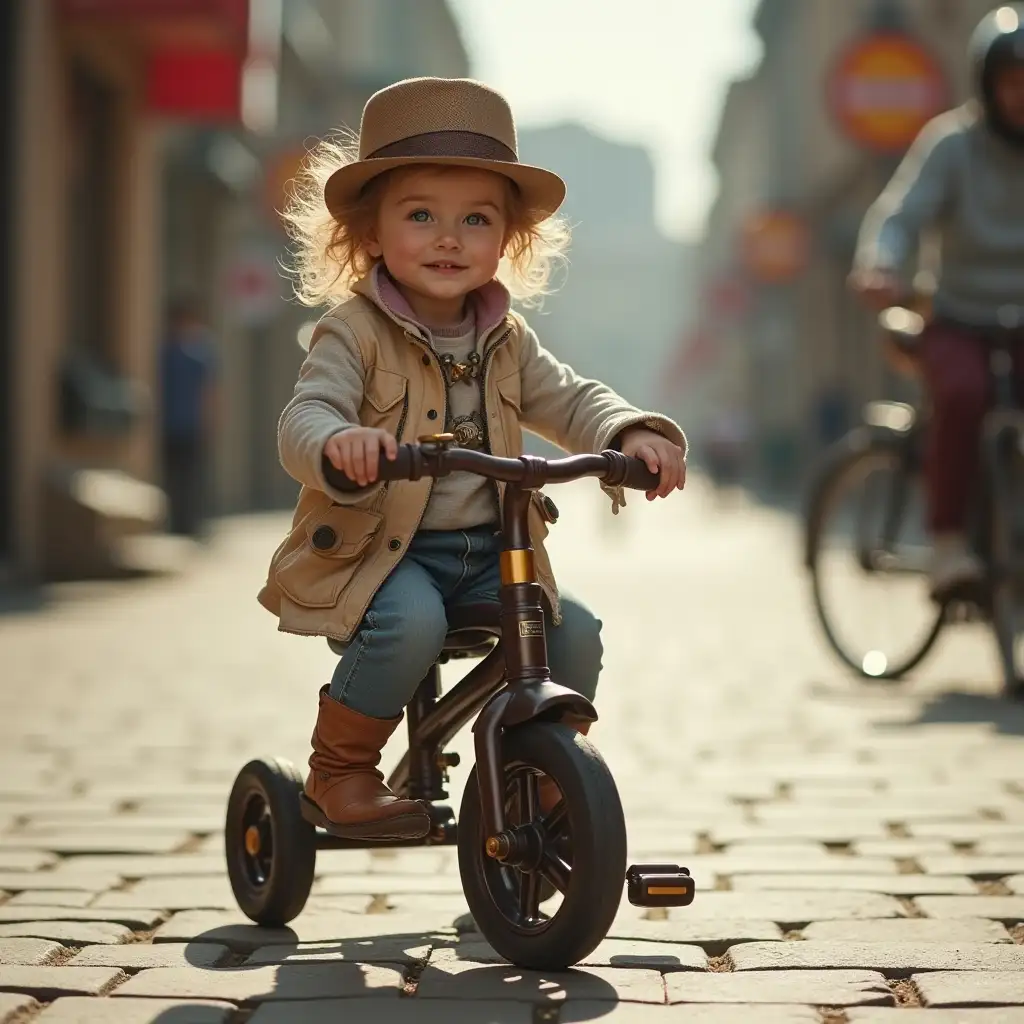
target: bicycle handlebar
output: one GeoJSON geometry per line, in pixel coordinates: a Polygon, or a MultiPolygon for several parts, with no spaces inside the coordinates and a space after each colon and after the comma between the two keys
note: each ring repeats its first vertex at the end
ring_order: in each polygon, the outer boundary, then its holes
{"type": "Polygon", "coordinates": [[[364,487],[355,482],[323,456],[322,463],[323,474],[330,486],[341,492],[353,492],[374,486],[381,480],[417,480],[425,476],[441,477],[457,471],[470,472],[496,480],[538,488],[549,482],[566,482],[590,476],[597,477],[605,484],[647,491],[658,487],[660,474],[651,473],[642,460],[611,450],[594,455],[578,455],[550,460],[527,455],[516,458],[504,458],[464,448],[446,448],[436,444],[400,444],[396,459],[390,460],[381,455],[378,465],[378,480],[364,487]]]}

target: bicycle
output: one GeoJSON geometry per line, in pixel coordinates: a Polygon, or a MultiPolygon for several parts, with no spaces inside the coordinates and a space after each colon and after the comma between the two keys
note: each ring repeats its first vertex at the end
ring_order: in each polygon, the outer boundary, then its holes
{"type": "MultiPolygon", "coordinates": [[[[980,585],[958,588],[928,600],[920,578],[928,570],[929,550],[922,532],[915,532],[914,514],[924,505],[920,493],[923,441],[928,428],[928,409],[889,400],[868,403],[863,422],[827,452],[812,484],[805,520],[804,563],[810,575],[814,609],[829,644],[842,661],[867,679],[897,680],[918,665],[931,650],[946,624],[980,620],[993,626],[1001,666],[1003,695],[1024,698],[1024,484],[1024,413],[1013,394],[1013,355],[1024,334],[1016,322],[983,332],[989,348],[989,365],[994,401],[984,421],[982,436],[982,484],[972,499],[970,541],[986,570],[980,585]],[[861,603],[865,613],[877,608],[885,624],[866,642],[853,642],[846,627],[854,614],[848,601],[833,602],[833,584],[854,579],[879,582],[890,594],[902,589],[915,605],[913,629],[890,602],[861,603]],[[883,632],[894,634],[896,648],[878,639],[883,632]],[[846,497],[854,498],[852,510],[841,511],[846,497]]],[[[903,373],[915,372],[925,320],[912,310],[894,306],[880,313],[879,321],[893,361],[903,373]]]]}
{"type": "MultiPolygon", "coordinates": [[[[317,824],[323,817],[304,795],[302,775],[283,758],[255,759],[240,770],[228,800],[225,843],[229,879],[241,911],[258,924],[279,927],[299,914],[311,893],[317,849],[456,845],[464,894],[477,928],[499,954],[518,966],[559,971],[579,962],[605,938],[619,906],[624,880],[630,902],[641,907],[687,906],[694,899],[694,883],[686,868],[673,864],[626,865],[626,831],[622,805],[612,775],[594,745],[572,726],[598,718],[590,700],[549,678],[541,588],[536,581],[528,522],[530,508],[543,484],[596,476],[606,484],[648,490],[658,483],[642,462],[614,451],[549,460],[527,455],[512,460],[453,446],[454,436],[440,433],[400,447],[396,460],[380,460],[380,479],[412,480],[466,470],[504,483],[500,603],[464,608],[451,616],[443,652],[422,681],[407,711],[408,749],[387,781],[394,792],[426,803],[432,829],[422,840],[381,841],[340,838],[317,824]],[[458,819],[445,803],[448,772],[460,759],[443,748],[473,716],[475,765],[466,784],[458,819]],[[440,664],[458,656],[484,659],[441,697],[440,664]],[[542,814],[537,792],[541,776],[552,778],[560,793],[556,805],[542,814]],[[562,900],[551,914],[540,911],[540,903],[560,893],[562,900]]],[[[323,466],[328,483],[341,491],[360,489],[325,459],[323,466]]]]}

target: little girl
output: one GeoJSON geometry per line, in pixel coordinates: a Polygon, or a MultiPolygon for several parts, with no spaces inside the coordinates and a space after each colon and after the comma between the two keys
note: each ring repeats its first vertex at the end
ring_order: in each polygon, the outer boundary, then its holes
{"type": "MultiPolygon", "coordinates": [[[[602,383],[580,377],[543,348],[510,301],[540,295],[567,236],[553,216],[564,198],[564,183],[554,173],[518,163],[513,116],[503,97],[476,81],[425,78],[402,81],[371,96],[363,112],[357,151],[327,140],[309,156],[304,180],[285,214],[296,244],[297,297],[308,305],[334,304],[315,329],[293,396],[280,417],[278,432],[281,464],[302,486],[291,532],[274,555],[260,602],[279,617],[280,630],[325,637],[343,654],[330,682],[321,689],[305,791],[338,835],[361,839],[416,838],[429,832],[429,817],[423,804],[393,795],[377,768],[383,748],[443,644],[449,610],[462,604],[498,601],[501,488],[472,473],[389,483],[378,481],[379,457],[394,458],[398,442],[449,430],[460,445],[518,458],[524,426],[575,453],[618,448],[662,475],[649,500],[684,486],[686,441],[677,424],[662,416],[636,409],[602,383]],[[322,457],[367,488],[355,493],[334,491],[322,473],[322,457]],[[509,288],[495,277],[506,259],[509,288]]],[[[543,543],[552,517],[539,494],[531,507],[531,538],[546,605],[552,678],[593,699],[601,666],[600,622],[581,604],[558,594],[543,543]]]]}

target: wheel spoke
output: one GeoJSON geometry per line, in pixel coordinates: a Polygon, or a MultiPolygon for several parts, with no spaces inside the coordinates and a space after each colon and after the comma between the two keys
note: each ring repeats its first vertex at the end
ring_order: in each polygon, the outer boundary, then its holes
{"type": "Polygon", "coordinates": [[[558,803],[544,818],[540,823],[547,841],[553,841],[563,835],[568,822],[567,806],[564,799],[560,799],[558,803]]]}
{"type": "Polygon", "coordinates": [[[553,850],[546,847],[540,865],[539,873],[564,895],[567,891],[571,872],[570,866],[553,850]]]}
{"type": "Polygon", "coordinates": [[[533,821],[536,817],[539,802],[538,795],[538,777],[535,773],[527,771],[520,774],[516,779],[518,804],[520,819],[520,824],[524,825],[533,821]]]}
{"type": "Polygon", "coordinates": [[[539,896],[541,879],[539,873],[534,871],[519,873],[519,912],[524,922],[528,924],[536,921],[539,916],[539,896]]]}

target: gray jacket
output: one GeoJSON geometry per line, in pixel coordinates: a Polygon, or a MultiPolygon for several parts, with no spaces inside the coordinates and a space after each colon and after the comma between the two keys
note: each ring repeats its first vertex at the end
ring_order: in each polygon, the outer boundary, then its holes
{"type": "Polygon", "coordinates": [[[941,266],[934,301],[935,313],[970,325],[1024,324],[1024,150],[1017,149],[994,134],[976,115],[973,103],[938,116],[925,127],[911,147],[890,183],[868,212],[862,225],[854,267],[905,274],[917,255],[920,232],[935,228],[941,247],[941,266]]]}

